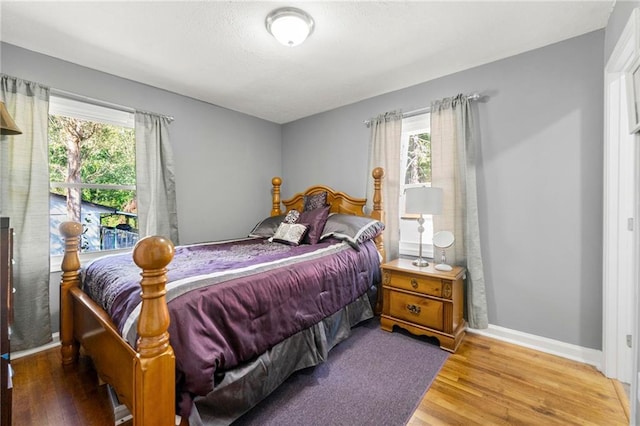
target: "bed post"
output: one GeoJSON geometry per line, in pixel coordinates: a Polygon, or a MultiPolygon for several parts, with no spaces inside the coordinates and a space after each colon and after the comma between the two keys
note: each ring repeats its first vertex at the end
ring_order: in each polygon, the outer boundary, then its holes
{"type": "Polygon", "coordinates": [[[280,177],[274,177],[272,180],[272,184],[273,188],[272,193],[272,205],[271,216],[277,216],[283,213],[281,212],[280,193],[280,188],[282,181],[280,177]]]}
{"type": "MultiPolygon", "coordinates": [[[[371,217],[384,223],[385,219],[385,215],[382,203],[382,179],[384,176],[384,168],[378,167],[372,171],[372,176],[374,179],[373,208],[371,215],[371,217]]],[[[386,253],[383,240],[383,236],[382,234],[375,238],[376,246],[384,261],[386,261],[386,253]]]]}
{"type": "Polygon", "coordinates": [[[172,347],[170,346],[168,329],[170,320],[168,308],[165,297],[167,280],[166,267],[171,261],[175,250],[171,241],[162,237],[153,236],[144,238],[137,243],[133,251],[133,261],[142,269],[141,292],[142,304],[137,329],[138,334],[136,363],[134,374],[134,426],[175,425],[175,359],[172,347]]]}
{"type": "MultiPolygon", "coordinates": [[[[372,171],[372,176],[374,180],[373,207],[371,214],[371,217],[384,223],[385,217],[382,201],[382,193],[381,189],[382,185],[382,179],[384,176],[384,168],[378,167],[372,171]]],[[[383,235],[382,233],[374,239],[376,247],[381,256],[383,262],[386,262],[386,251],[384,247],[383,235]]],[[[376,305],[373,312],[377,315],[381,314],[382,310],[383,301],[381,287],[378,288],[376,305]]]]}
{"type": "Polygon", "coordinates": [[[71,289],[79,287],[80,283],[80,262],[78,252],[80,236],[82,232],[82,225],[77,222],[63,222],[59,228],[60,232],[65,239],[65,251],[61,267],[62,271],[60,290],[60,329],[61,351],[62,361],[63,365],[68,365],[73,363],[77,360],[79,347],[78,343],[75,339],[74,335],[73,316],[73,302],[71,293],[71,289]]]}

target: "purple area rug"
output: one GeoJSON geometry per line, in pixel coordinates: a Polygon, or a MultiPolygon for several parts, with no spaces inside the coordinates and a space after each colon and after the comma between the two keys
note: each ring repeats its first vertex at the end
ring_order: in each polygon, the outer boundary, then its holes
{"type": "Polygon", "coordinates": [[[408,421],[448,357],[448,352],[440,349],[435,339],[412,336],[396,328],[392,334],[380,329],[378,318],[368,321],[352,329],[352,336],[331,350],[327,362],[295,373],[267,398],[235,422],[233,426],[246,425],[269,425],[278,426],[295,425],[316,426],[343,425],[347,426],[366,425],[401,426],[408,421]]]}

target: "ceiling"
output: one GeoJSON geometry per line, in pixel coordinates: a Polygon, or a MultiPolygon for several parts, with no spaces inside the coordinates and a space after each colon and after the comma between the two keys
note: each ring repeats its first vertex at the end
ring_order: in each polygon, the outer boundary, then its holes
{"type": "Polygon", "coordinates": [[[401,2],[363,1],[256,2],[244,1],[70,1],[25,2],[1,0],[0,39],[8,43],[278,123],[284,123],[553,43],[605,27],[615,1],[476,1],[466,2],[444,1],[401,2]],[[303,45],[291,48],[280,45],[265,29],[265,17],[271,10],[283,6],[297,6],[311,15],[315,22],[314,32],[303,45]]]}

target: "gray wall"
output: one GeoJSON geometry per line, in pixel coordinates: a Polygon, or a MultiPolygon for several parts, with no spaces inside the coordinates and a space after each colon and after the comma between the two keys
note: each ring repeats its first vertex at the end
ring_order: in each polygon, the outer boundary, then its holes
{"type": "Polygon", "coordinates": [[[301,186],[322,182],[358,195],[365,195],[369,133],[362,121],[383,112],[398,109],[406,111],[428,106],[430,101],[459,93],[481,92],[489,98],[477,105],[481,134],[478,182],[480,221],[490,323],[508,328],[594,349],[601,349],[602,323],[602,201],[603,69],[604,31],[597,31],[576,38],[303,119],[283,125],[283,192],[287,195],[301,186]],[[296,188],[289,189],[285,182],[296,182],[296,188]]]}
{"type": "MultiPolygon", "coordinates": [[[[173,116],[176,120],[169,126],[175,161],[179,228],[181,243],[186,243],[229,238],[245,235],[261,219],[269,215],[271,208],[271,177],[281,174],[281,126],[273,123],[129,80],[124,79],[7,44],[1,43],[0,71],[9,75],[38,82],[53,88],[129,107],[173,116]]],[[[51,290],[51,305],[53,328],[57,331],[59,307],[57,287],[59,276],[54,273],[51,290]]]]}
{"type": "Polygon", "coordinates": [[[270,192],[270,179],[281,172],[281,126],[277,124],[111,75],[3,43],[1,54],[0,70],[4,73],[77,94],[125,106],[169,115],[175,118],[170,128],[175,160],[179,227],[181,242],[186,243],[239,236],[259,220],[256,205],[264,206],[262,213],[268,215],[271,207],[270,192]]]}
{"type": "MultiPolygon", "coordinates": [[[[281,174],[284,178],[283,193],[285,197],[309,185],[323,183],[357,195],[366,193],[369,132],[362,121],[388,110],[401,109],[406,111],[427,106],[432,100],[460,93],[479,91],[489,96],[486,102],[478,103],[477,110],[482,133],[478,173],[480,218],[490,318],[492,324],[592,348],[601,349],[602,317],[601,273],[603,86],[602,71],[605,36],[602,30],[570,40],[283,125],[282,126],[2,43],[0,71],[78,94],[132,107],[175,116],[171,129],[176,163],[180,231],[182,243],[239,236],[270,211],[270,177],[281,174]],[[262,213],[256,211],[255,205],[265,205],[262,213]]],[[[52,278],[52,312],[57,330],[57,273],[52,278]]]]}

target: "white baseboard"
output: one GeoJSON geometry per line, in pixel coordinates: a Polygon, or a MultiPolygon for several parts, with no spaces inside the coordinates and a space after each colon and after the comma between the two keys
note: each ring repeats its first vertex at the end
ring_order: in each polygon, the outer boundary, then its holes
{"type": "Polygon", "coordinates": [[[59,332],[57,332],[52,334],[52,342],[46,344],[38,347],[22,351],[11,352],[10,357],[12,359],[16,359],[37,353],[43,351],[60,346],[60,341],[59,332]]]}
{"type": "Polygon", "coordinates": [[[467,332],[481,335],[525,347],[576,361],[594,366],[601,371],[603,351],[583,347],[559,341],[506,328],[494,325],[489,325],[488,329],[479,329],[467,328],[467,332]]]}

